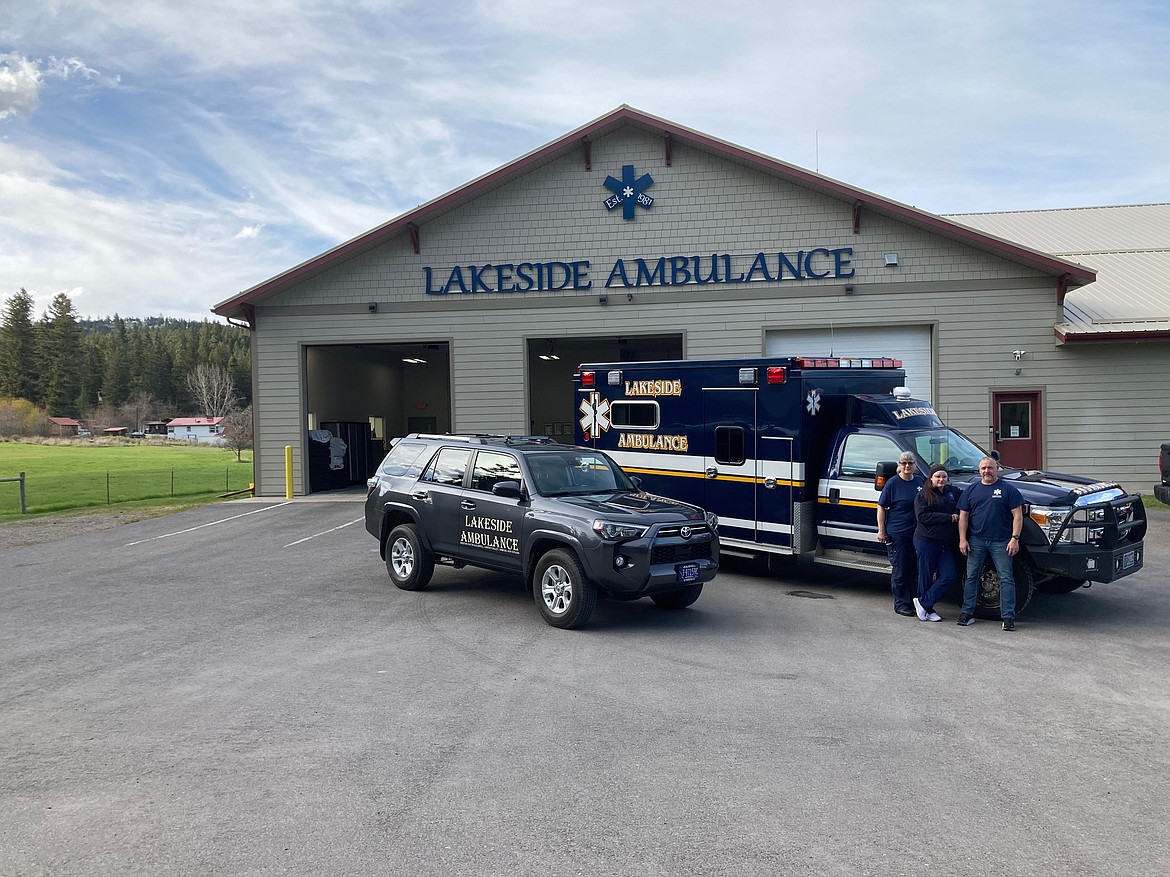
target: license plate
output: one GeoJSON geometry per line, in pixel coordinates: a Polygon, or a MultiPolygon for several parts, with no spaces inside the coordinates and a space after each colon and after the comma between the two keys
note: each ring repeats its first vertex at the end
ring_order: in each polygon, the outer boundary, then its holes
{"type": "Polygon", "coordinates": [[[1124,554],[1121,559],[1121,569],[1124,570],[1132,568],[1135,564],[1137,559],[1137,552],[1135,549],[1124,554]]]}
{"type": "Polygon", "coordinates": [[[678,581],[682,583],[692,582],[698,580],[699,576],[699,565],[694,563],[681,565],[677,569],[678,581]]]}

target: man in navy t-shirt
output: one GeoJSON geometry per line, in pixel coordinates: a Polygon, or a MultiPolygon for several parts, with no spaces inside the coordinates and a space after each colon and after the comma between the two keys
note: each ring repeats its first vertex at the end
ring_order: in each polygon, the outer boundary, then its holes
{"type": "Polygon", "coordinates": [[[1017,488],[999,478],[998,461],[986,456],[979,463],[980,480],[964,490],[958,502],[960,550],[968,559],[962,608],[958,623],[961,627],[973,624],[980,579],[986,558],[990,557],[996,568],[1000,581],[1000,609],[1004,631],[1014,631],[1016,596],[1012,560],[1018,552],[1023,523],[1023,499],[1017,488]]]}
{"type": "Polygon", "coordinates": [[[913,536],[917,523],[915,512],[915,499],[925,483],[923,477],[916,472],[916,460],[912,453],[904,452],[899,456],[897,477],[889,479],[883,487],[877,503],[877,515],[878,541],[886,545],[891,567],[891,585],[895,613],[906,616],[917,616],[912,602],[917,593],[917,558],[913,542],[913,536]]]}

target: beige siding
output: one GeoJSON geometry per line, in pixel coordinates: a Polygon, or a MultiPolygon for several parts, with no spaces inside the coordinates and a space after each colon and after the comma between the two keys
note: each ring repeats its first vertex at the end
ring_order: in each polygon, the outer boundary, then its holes
{"type": "Polygon", "coordinates": [[[1052,326],[1061,319],[1052,277],[942,236],[865,212],[860,235],[852,232],[852,207],[735,162],[676,144],[672,168],[664,168],[661,140],[628,128],[593,144],[593,172],[586,173],[580,154],[558,159],[421,226],[421,254],[416,254],[405,235],[257,305],[258,329],[255,335],[258,489],[267,496],[284,492],[283,446],[294,447],[295,493],[304,493],[303,437],[307,413],[301,378],[303,349],[306,345],[403,342],[440,338],[450,341],[454,427],[457,431],[528,431],[525,338],[674,332],[683,335],[688,359],[761,354],[767,329],[786,327],[936,324],[936,405],[945,420],[986,445],[992,389],[1042,389],[1047,404],[1046,466],[1097,476],[1124,478],[1130,489],[1150,488],[1158,441],[1170,440],[1170,393],[1165,343],[1069,350],[1056,346],[1052,326]],[[792,252],[816,246],[852,247],[855,294],[846,296],[840,279],[625,289],[603,287],[608,269],[617,258],[792,252]],[[431,266],[440,285],[453,265],[514,262],[589,259],[592,290],[425,296],[422,267],[431,266]],[[656,206],[629,223],[604,211],[603,174],[620,175],[622,163],[653,175],[656,206]],[[899,252],[899,267],[884,268],[883,253],[899,252]],[[1029,351],[1020,364],[1010,354],[1015,348],[1029,351]],[[368,313],[367,302],[379,302],[378,313],[368,313]]]}

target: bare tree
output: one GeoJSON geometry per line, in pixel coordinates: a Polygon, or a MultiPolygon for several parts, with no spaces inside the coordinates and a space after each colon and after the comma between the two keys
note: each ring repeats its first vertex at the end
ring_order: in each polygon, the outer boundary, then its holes
{"type": "Polygon", "coordinates": [[[213,417],[225,417],[238,409],[239,400],[236,395],[234,383],[228,371],[220,366],[203,363],[196,366],[184,379],[187,390],[201,408],[200,416],[213,417]]]}
{"type": "Polygon", "coordinates": [[[252,449],[254,444],[252,408],[250,405],[242,409],[231,413],[225,418],[223,433],[224,442],[225,446],[236,453],[238,462],[241,462],[242,451],[246,449],[252,449]]]}

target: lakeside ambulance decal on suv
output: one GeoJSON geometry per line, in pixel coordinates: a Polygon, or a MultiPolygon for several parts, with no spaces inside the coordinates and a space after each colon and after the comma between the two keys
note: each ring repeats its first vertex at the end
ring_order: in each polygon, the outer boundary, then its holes
{"type": "Polygon", "coordinates": [[[391,581],[403,590],[421,590],[429,584],[436,564],[471,566],[520,574],[532,592],[539,611],[549,625],[569,629],[585,625],[601,596],[627,600],[648,596],[662,608],[681,609],[694,603],[718,569],[719,545],[716,517],[697,506],[648,494],[601,450],[560,444],[544,437],[464,436],[413,434],[397,441],[368,483],[365,527],[378,541],[391,581]]]}

